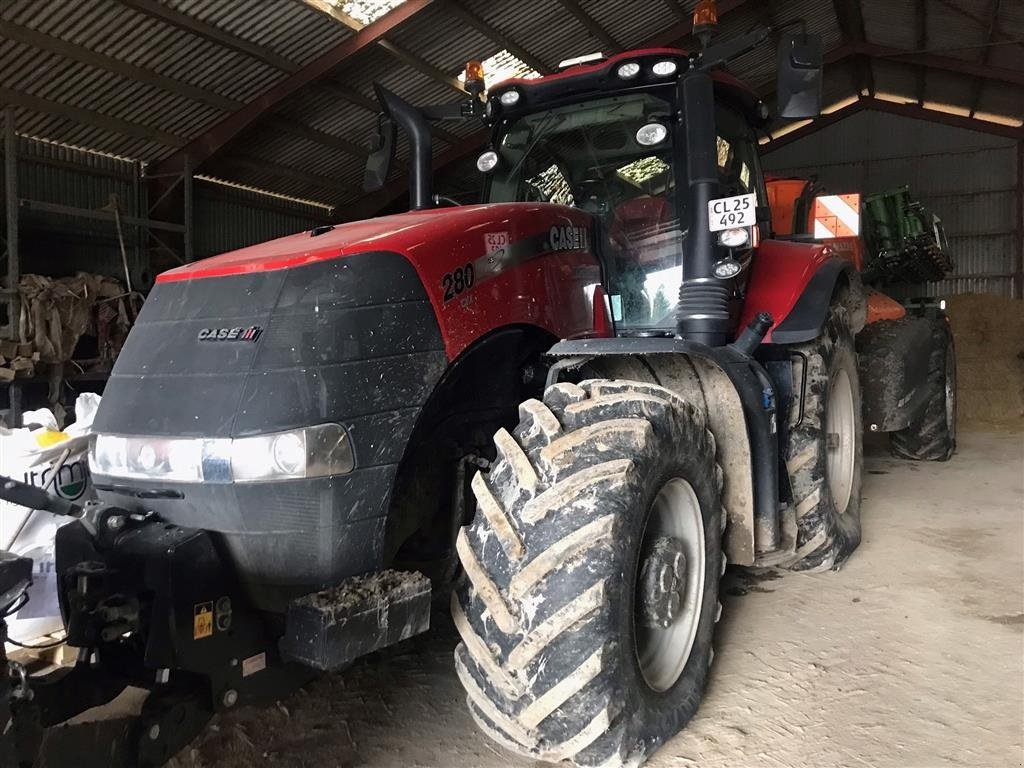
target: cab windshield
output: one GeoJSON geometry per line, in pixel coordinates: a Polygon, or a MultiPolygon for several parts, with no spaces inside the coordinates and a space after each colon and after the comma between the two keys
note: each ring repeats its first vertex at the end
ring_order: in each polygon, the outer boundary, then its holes
{"type": "Polygon", "coordinates": [[[547,202],[577,207],[595,216],[602,223],[612,313],[619,327],[634,328],[671,326],[682,269],[681,265],[683,232],[675,194],[676,184],[673,168],[672,107],[667,101],[648,93],[602,98],[530,114],[509,123],[497,149],[501,159],[491,178],[485,197],[488,202],[547,202]]]}

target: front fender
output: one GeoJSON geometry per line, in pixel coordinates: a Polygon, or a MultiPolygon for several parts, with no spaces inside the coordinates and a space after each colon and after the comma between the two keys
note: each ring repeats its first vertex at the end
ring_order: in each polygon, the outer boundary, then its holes
{"type": "Polygon", "coordinates": [[[851,325],[856,330],[863,326],[865,304],[861,280],[849,254],[840,252],[825,244],[771,240],[763,242],[756,253],[738,328],[745,328],[759,312],[769,312],[775,322],[764,343],[795,344],[812,340],[821,334],[838,284],[842,279],[851,287],[848,303],[853,315],[851,325]]]}
{"type": "Polygon", "coordinates": [[[778,459],[772,384],[758,363],[728,347],[712,348],[685,340],[668,338],[619,338],[564,341],[552,347],[548,355],[560,359],[552,366],[549,385],[566,371],[585,367],[596,376],[651,381],[672,390],[704,408],[717,444],[717,459],[724,472],[723,499],[728,521],[724,547],[730,562],[752,566],[760,554],[779,548],[778,485],[778,459]],[[762,406],[765,400],[773,404],[771,410],[762,406]]]}

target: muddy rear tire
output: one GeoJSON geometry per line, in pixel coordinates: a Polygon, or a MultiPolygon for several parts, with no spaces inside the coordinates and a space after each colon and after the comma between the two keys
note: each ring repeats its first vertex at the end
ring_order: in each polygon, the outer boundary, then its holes
{"type": "Polygon", "coordinates": [[[702,411],[662,387],[647,383],[595,380],[549,387],[542,401],[529,400],[520,407],[521,422],[511,434],[503,430],[494,437],[499,457],[490,472],[473,478],[478,507],[476,519],[459,534],[458,549],[467,579],[452,599],[453,618],[463,640],[455,651],[456,665],[474,719],[487,735],[513,752],[553,762],[567,759],[580,766],[617,766],[644,758],[686,724],[698,707],[711,659],[713,630],[720,613],[717,585],[725,563],[722,546],[721,472],[715,462],[715,444],[702,411]]]}
{"type": "Polygon", "coordinates": [[[914,460],[943,461],[949,460],[955,452],[957,411],[956,400],[956,364],[953,337],[945,317],[931,319],[931,350],[929,354],[927,381],[928,397],[920,416],[906,428],[890,434],[890,446],[893,454],[901,458],[914,460]]]}
{"type": "Polygon", "coordinates": [[[797,570],[825,570],[840,567],[860,543],[861,533],[860,517],[863,446],[860,391],[857,358],[845,308],[836,304],[832,309],[822,335],[812,342],[794,348],[807,359],[806,395],[801,415],[799,397],[794,397],[790,417],[790,435],[787,464],[794,501],[797,526],[796,554],[788,565],[797,570]]]}

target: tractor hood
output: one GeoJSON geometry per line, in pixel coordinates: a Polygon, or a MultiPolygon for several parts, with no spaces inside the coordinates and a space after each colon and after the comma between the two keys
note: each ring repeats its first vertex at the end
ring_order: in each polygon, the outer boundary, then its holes
{"type": "Polygon", "coordinates": [[[411,259],[420,272],[423,262],[441,257],[443,250],[486,253],[526,237],[546,236],[543,245],[552,245],[551,250],[565,250],[564,232],[551,232],[551,228],[586,225],[589,229],[589,217],[576,209],[550,204],[528,203],[500,203],[463,206],[417,211],[318,228],[216,256],[171,270],[158,276],[159,283],[281,270],[360,253],[386,251],[401,253],[411,259]]]}

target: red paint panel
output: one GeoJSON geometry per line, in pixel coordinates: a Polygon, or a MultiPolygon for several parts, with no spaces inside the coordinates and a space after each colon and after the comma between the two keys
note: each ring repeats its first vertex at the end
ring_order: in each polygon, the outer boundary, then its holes
{"type": "MultiPolygon", "coordinates": [[[[760,312],[769,312],[777,325],[783,321],[793,308],[817,270],[827,261],[838,257],[853,263],[853,252],[838,252],[825,244],[767,240],[762,242],[754,258],[745,301],[738,328],[742,329],[760,312]]],[[[771,343],[771,330],[764,340],[771,343]]]]}
{"type": "Polygon", "coordinates": [[[305,232],[203,260],[159,275],[158,282],[215,278],[229,275],[285,269],[366,252],[389,251],[403,254],[417,270],[433,305],[450,360],[470,344],[493,329],[512,324],[536,325],[563,339],[612,334],[607,326],[596,328],[593,298],[601,274],[589,237],[575,241],[558,234],[567,231],[590,235],[593,219],[577,209],[546,204],[514,203],[468,206],[413,212],[335,226],[333,230],[313,238],[305,232]],[[469,264],[475,269],[470,288],[465,288],[469,264]],[[451,286],[462,287],[456,294],[451,286]]]}

